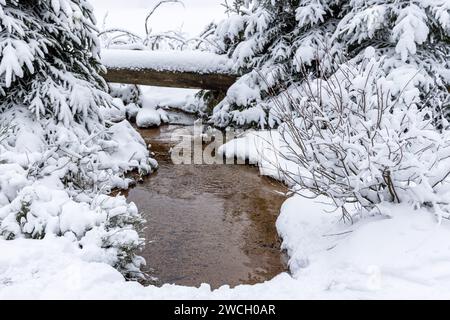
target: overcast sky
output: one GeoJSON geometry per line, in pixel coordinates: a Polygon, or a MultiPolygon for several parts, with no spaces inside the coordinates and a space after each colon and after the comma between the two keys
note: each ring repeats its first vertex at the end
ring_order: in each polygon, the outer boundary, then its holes
{"type": "MultiPolygon", "coordinates": [[[[153,17],[151,21],[151,26],[154,32],[158,32],[170,30],[181,30],[192,35],[196,35],[203,30],[203,27],[212,21],[220,21],[224,16],[224,8],[220,5],[224,0],[184,0],[184,7],[175,3],[168,3],[159,8],[157,12],[153,17]]],[[[106,28],[117,27],[121,27],[140,34],[144,33],[144,23],[145,17],[148,12],[160,0],[90,0],[94,6],[99,26],[102,26],[105,15],[107,14],[106,23],[106,28]]]]}

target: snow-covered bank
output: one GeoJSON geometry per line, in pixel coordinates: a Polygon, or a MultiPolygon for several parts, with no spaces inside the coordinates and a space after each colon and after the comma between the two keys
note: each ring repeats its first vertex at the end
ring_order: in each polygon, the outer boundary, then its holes
{"type": "Polygon", "coordinates": [[[160,87],[140,86],[142,94],[141,98],[142,100],[142,106],[145,108],[172,108],[181,110],[188,113],[192,113],[200,111],[194,108],[198,106],[198,103],[195,97],[199,90],[194,89],[190,89],[170,88],[160,87]]]}
{"type": "Polygon", "coordinates": [[[263,130],[259,131],[249,130],[243,134],[219,147],[218,154],[227,158],[231,158],[235,157],[242,161],[248,160],[250,164],[258,165],[261,175],[268,176],[277,180],[283,181],[288,186],[293,187],[297,182],[292,175],[287,176],[282,174],[284,172],[294,172],[305,171],[301,168],[289,157],[282,155],[288,153],[295,147],[286,145],[286,137],[284,137],[276,130],[263,130]]]}
{"type": "MultiPolygon", "coordinates": [[[[104,70],[100,62],[100,50],[92,7],[88,1],[71,0],[62,2],[57,1],[23,2],[0,1],[0,23],[2,30],[0,37],[0,238],[14,248],[13,253],[19,256],[24,249],[20,244],[26,239],[30,248],[41,245],[41,239],[48,245],[58,237],[63,238],[79,248],[87,261],[104,263],[114,267],[130,280],[142,276],[140,269],[144,260],[136,255],[143,242],[137,233],[143,221],[135,205],[127,203],[125,198],[108,196],[113,188],[128,188],[133,181],[125,176],[128,171],[136,171],[141,175],[149,174],[156,167],[142,138],[125,119],[121,110],[109,109],[112,103],[106,84],[100,74],[104,70]],[[105,120],[102,115],[107,115],[114,123],[105,120]]],[[[9,268],[0,273],[1,278],[9,268]]]]}
{"type": "Polygon", "coordinates": [[[394,298],[449,299],[450,270],[449,266],[450,248],[446,243],[450,233],[450,223],[446,221],[441,223],[427,210],[415,210],[407,205],[381,205],[379,215],[364,218],[351,225],[342,222],[340,213],[325,212],[327,206],[322,203],[327,199],[317,199],[320,203],[296,196],[286,202],[278,221],[277,226],[283,239],[283,247],[288,250],[290,257],[290,267],[294,277],[300,282],[306,296],[310,294],[320,298],[365,298],[389,299],[394,298]]]}

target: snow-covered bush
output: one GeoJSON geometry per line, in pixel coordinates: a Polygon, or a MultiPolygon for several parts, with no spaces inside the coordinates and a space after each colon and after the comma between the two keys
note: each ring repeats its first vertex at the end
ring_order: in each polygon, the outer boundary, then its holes
{"type": "Polygon", "coordinates": [[[140,268],[145,262],[136,254],[144,243],[137,233],[140,229],[143,221],[134,204],[127,204],[126,199],[122,197],[111,197],[104,195],[99,195],[89,204],[85,202],[78,202],[73,199],[62,184],[56,183],[50,179],[45,179],[33,182],[27,179],[25,170],[16,164],[0,165],[0,177],[2,181],[2,190],[11,190],[6,196],[11,199],[10,203],[0,207],[0,235],[7,240],[13,240],[18,238],[41,239],[45,237],[62,236],[77,242],[87,260],[98,262],[105,262],[115,267],[128,278],[137,278],[141,275],[140,268]],[[13,194],[12,185],[17,189],[13,194]]]}
{"type": "Polygon", "coordinates": [[[446,129],[436,128],[434,120],[434,109],[422,102],[419,84],[427,80],[426,70],[420,73],[412,66],[405,64],[392,68],[386,68],[384,64],[389,63],[389,57],[377,54],[371,46],[365,50],[365,56],[356,58],[344,64],[328,77],[315,78],[305,73],[305,81],[300,85],[294,85],[272,101],[282,124],[279,128],[285,146],[281,155],[284,159],[299,165],[299,170],[280,168],[283,178],[287,181],[317,195],[325,195],[334,201],[335,205],[346,213],[345,206],[350,203],[356,203],[368,211],[374,210],[382,202],[411,203],[415,205],[432,207],[439,216],[450,217],[450,132],[446,119],[441,120],[446,129]]]}
{"type": "Polygon", "coordinates": [[[318,77],[325,75],[329,76],[337,66],[348,59],[363,55],[364,49],[370,46],[380,53],[386,56],[383,66],[387,74],[394,74],[399,67],[404,66],[422,73],[421,81],[416,81],[415,85],[420,91],[420,98],[424,105],[429,106],[438,125],[442,125],[442,119],[449,115],[450,95],[447,88],[450,84],[450,2],[446,0],[401,0],[397,1],[377,0],[243,0],[236,0],[229,10],[232,14],[217,26],[214,41],[221,48],[216,52],[228,54],[242,73],[246,73],[230,90],[226,98],[216,108],[212,119],[217,126],[226,126],[233,123],[248,123],[261,127],[273,127],[279,124],[279,120],[271,112],[271,106],[268,102],[269,96],[280,92],[293,83],[302,82],[302,69],[318,77]]]}
{"type": "Polygon", "coordinates": [[[44,237],[61,236],[70,237],[84,247],[94,247],[98,249],[97,259],[115,266],[128,276],[136,273],[142,263],[136,255],[141,243],[134,227],[142,221],[134,206],[127,204],[124,198],[111,198],[104,195],[114,188],[127,188],[132,181],[124,176],[127,171],[139,170],[141,174],[148,174],[157,164],[149,158],[149,153],[143,140],[127,121],[114,124],[104,124],[101,109],[112,108],[112,101],[103,78],[98,74],[103,70],[99,58],[99,43],[96,32],[92,8],[86,0],[0,0],[0,128],[5,127],[0,138],[0,235],[8,240],[22,237],[40,239],[44,237]],[[107,203],[106,207],[96,200],[100,198],[107,203]],[[96,229],[97,241],[91,235],[96,229]]]}

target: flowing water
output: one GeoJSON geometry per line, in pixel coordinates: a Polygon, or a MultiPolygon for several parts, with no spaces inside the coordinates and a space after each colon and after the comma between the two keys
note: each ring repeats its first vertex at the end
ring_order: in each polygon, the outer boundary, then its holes
{"type": "Polygon", "coordinates": [[[159,165],[159,170],[127,193],[128,200],[135,202],[141,212],[148,222],[144,235],[148,242],[142,254],[151,268],[150,274],[158,279],[158,284],[169,283],[193,286],[208,283],[215,288],[225,284],[232,286],[240,284],[252,284],[266,281],[286,270],[285,258],[280,249],[280,241],[276,231],[275,224],[281,206],[285,199],[285,188],[266,177],[261,177],[257,168],[243,165],[174,165],[169,154],[175,143],[170,138],[176,132],[189,133],[189,127],[178,125],[171,125],[153,129],[139,129],[147,144],[151,144],[151,149],[159,165]]]}

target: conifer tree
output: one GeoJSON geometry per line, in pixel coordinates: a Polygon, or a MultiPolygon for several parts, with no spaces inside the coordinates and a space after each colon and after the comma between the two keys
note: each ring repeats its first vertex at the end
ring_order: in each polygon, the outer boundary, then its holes
{"type": "Polygon", "coordinates": [[[100,107],[109,107],[111,99],[106,84],[101,76],[100,47],[92,8],[87,0],[0,0],[0,127],[4,131],[0,140],[0,164],[14,163],[14,168],[25,174],[10,186],[7,178],[0,189],[0,237],[10,240],[21,237],[39,239],[49,234],[71,238],[92,254],[94,260],[110,263],[128,278],[143,277],[140,269],[144,262],[137,254],[143,243],[137,231],[143,221],[134,204],[127,204],[125,197],[110,197],[106,195],[113,188],[128,188],[132,181],[124,176],[125,172],[137,169],[143,174],[149,173],[157,164],[149,158],[149,153],[143,140],[127,121],[116,124],[108,123],[102,119],[100,107]],[[63,222],[64,209],[62,203],[67,204],[74,218],[63,222]],[[123,149],[131,147],[135,150],[131,157],[123,149]],[[2,192],[9,188],[13,190],[6,199],[2,192]]]}
{"type": "Polygon", "coordinates": [[[333,73],[339,65],[351,59],[357,62],[367,47],[373,47],[378,54],[385,56],[384,62],[381,67],[388,73],[404,82],[413,81],[417,88],[423,104],[434,107],[437,124],[441,126],[444,118],[449,116],[450,96],[448,90],[450,82],[450,2],[445,0],[412,1],[408,0],[389,1],[383,0],[247,0],[234,2],[228,9],[234,12],[229,18],[219,24],[216,30],[216,40],[222,48],[221,53],[226,53],[234,60],[236,68],[246,75],[229,91],[226,99],[216,107],[213,118],[216,125],[224,126],[232,123],[265,126],[273,126],[277,124],[276,116],[271,114],[271,106],[267,99],[269,93],[279,93],[282,89],[302,80],[302,69],[317,76],[333,73]],[[416,74],[414,79],[401,78],[400,68],[408,68],[416,74]]]}
{"type": "Polygon", "coordinates": [[[99,48],[95,30],[95,23],[92,7],[84,0],[0,0],[0,107],[4,110],[20,104],[28,107],[34,114],[36,118],[52,118],[66,126],[70,126],[72,122],[83,123],[89,131],[99,122],[98,106],[107,102],[108,96],[103,90],[106,86],[100,75],[99,48]]]}

